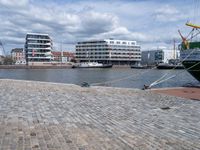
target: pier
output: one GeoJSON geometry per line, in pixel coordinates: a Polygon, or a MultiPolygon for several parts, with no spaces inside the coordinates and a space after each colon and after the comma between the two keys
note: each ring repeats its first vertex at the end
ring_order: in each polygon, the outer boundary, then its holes
{"type": "Polygon", "coordinates": [[[187,99],[178,97],[161,94],[150,91],[144,91],[136,89],[117,88],[107,87],[82,87],[68,84],[50,83],[2,79],[0,82],[0,149],[3,150],[83,150],[105,150],[109,149],[114,150],[120,149],[129,150],[136,149],[141,150],[168,149],[200,149],[200,101],[187,99]]]}

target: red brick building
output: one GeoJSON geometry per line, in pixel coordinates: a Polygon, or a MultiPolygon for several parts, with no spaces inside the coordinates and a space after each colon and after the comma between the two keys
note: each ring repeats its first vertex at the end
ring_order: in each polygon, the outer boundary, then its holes
{"type": "Polygon", "coordinates": [[[74,53],[70,52],[63,51],[63,52],[56,51],[52,51],[53,59],[53,61],[60,62],[64,62],[62,63],[69,62],[75,59],[74,53]]]}

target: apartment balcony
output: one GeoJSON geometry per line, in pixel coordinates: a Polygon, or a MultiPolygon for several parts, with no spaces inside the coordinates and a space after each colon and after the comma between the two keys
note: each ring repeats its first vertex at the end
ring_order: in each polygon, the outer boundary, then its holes
{"type": "Polygon", "coordinates": [[[28,59],[52,59],[54,57],[48,56],[28,56],[28,59]]]}
{"type": "Polygon", "coordinates": [[[26,40],[35,40],[48,41],[53,41],[51,39],[47,38],[39,38],[27,37],[26,40]]]}
{"type": "Polygon", "coordinates": [[[31,50],[52,50],[52,48],[51,47],[43,48],[40,47],[38,48],[29,47],[26,49],[31,50]]]}
{"type": "MultiPolygon", "coordinates": [[[[51,51],[41,52],[39,52],[35,51],[34,54],[35,55],[39,54],[52,55],[51,51]]],[[[31,55],[34,53],[32,52],[28,52],[25,54],[31,55]]]]}
{"type": "Polygon", "coordinates": [[[50,42],[46,43],[36,43],[38,42],[34,43],[28,42],[27,45],[47,45],[49,46],[54,45],[50,42]]]}

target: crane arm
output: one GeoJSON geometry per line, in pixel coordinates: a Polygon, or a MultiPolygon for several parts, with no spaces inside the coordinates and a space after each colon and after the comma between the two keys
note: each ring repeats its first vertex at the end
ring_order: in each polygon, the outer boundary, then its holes
{"type": "Polygon", "coordinates": [[[189,49],[189,43],[187,39],[181,34],[180,30],[178,30],[179,34],[181,37],[183,42],[187,49],[189,49]]]}
{"type": "Polygon", "coordinates": [[[186,25],[197,29],[200,29],[200,26],[198,25],[197,25],[187,22],[186,25]]]}

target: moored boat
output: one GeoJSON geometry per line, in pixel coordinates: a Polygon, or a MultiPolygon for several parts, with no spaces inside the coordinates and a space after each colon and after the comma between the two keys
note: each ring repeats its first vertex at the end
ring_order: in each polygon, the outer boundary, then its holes
{"type": "Polygon", "coordinates": [[[79,63],[72,66],[72,68],[112,68],[112,64],[104,64],[96,62],[82,62],[84,63],[79,63]]]}
{"type": "Polygon", "coordinates": [[[136,69],[149,69],[150,67],[146,65],[142,65],[141,64],[137,65],[131,65],[131,68],[136,69]]]}
{"type": "Polygon", "coordinates": [[[157,65],[157,69],[184,69],[184,66],[180,64],[173,64],[165,63],[161,63],[157,65]]]}

